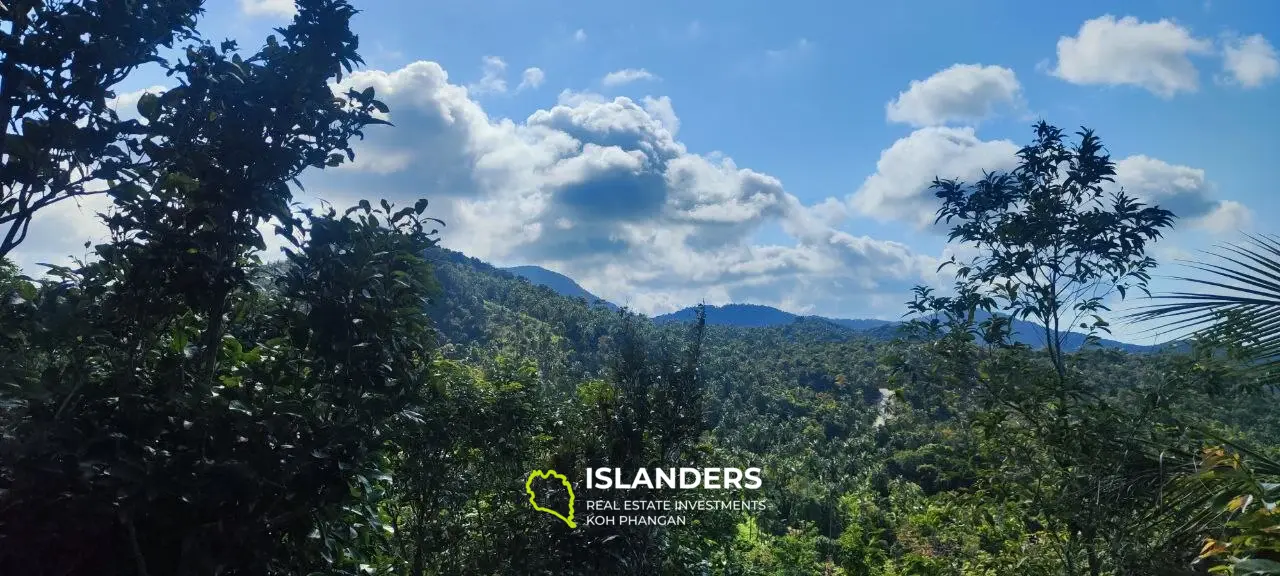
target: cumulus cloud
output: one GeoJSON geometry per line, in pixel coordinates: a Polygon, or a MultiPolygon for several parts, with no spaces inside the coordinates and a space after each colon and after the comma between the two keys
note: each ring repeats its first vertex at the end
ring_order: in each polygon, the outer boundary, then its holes
{"type": "Polygon", "coordinates": [[[1280,57],[1275,49],[1261,34],[1240,38],[1231,36],[1225,40],[1223,51],[1223,69],[1230,82],[1245,88],[1256,88],[1280,76],[1280,57]]]}
{"type": "MultiPolygon", "coordinates": [[[[106,195],[96,194],[63,200],[37,211],[31,221],[26,239],[10,256],[27,274],[34,276],[41,274],[47,269],[39,264],[72,265],[72,258],[86,258],[92,249],[85,248],[85,243],[97,244],[107,239],[109,231],[99,215],[111,209],[111,201],[106,195]]],[[[89,190],[105,190],[105,185],[101,183],[91,183],[89,190]]]]}
{"type": "Polygon", "coordinates": [[[649,96],[645,96],[642,100],[644,110],[651,116],[656,119],[670,132],[673,137],[677,134],[680,126],[680,121],[675,113],[672,102],[669,97],[665,96],[656,98],[649,96]]]}
{"type": "Polygon", "coordinates": [[[644,69],[627,68],[611,72],[604,76],[601,82],[605,87],[610,87],[622,85],[637,81],[646,80],[657,80],[658,77],[644,69]]]}
{"type": "MultiPolygon", "coordinates": [[[[972,182],[981,178],[984,171],[1001,171],[1015,168],[1018,146],[1007,140],[985,141],[977,137],[973,128],[929,127],[920,129],[897,141],[882,153],[875,173],[866,179],[848,200],[850,209],[855,213],[885,221],[902,221],[923,229],[933,225],[938,203],[928,189],[934,177],[951,178],[972,182]]],[[[1217,200],[1215,187],[1202,169],[1173,164],[1144,155],[1133,155],[1117,161],[1115,182],[1107,187],[1111,190],[1123,189],[1146,204],[1157,204],[1197,227],[1217,231],[1246,227],[1250,219],[1249,209],[1238,202],[1217,200]]]]}
{"type": "Polygon", "coordinates": [[[1201,216],[1213,209],[1211,186],[1206,177],[1204,170],[1170,163],[1143,155],[1135,155],[1119,160],[1116,164],[1115,184],[1145,202],[1158,204],[1183,218],[1201,216]]]}
{"type": "Polygon", "coordinates": [[[929,227],[934,221],[938,202],[927,189],[935,177],[973,181],[982,177],[983,171],[1009,170],[1016,165],[1017,145],[1007,140],[984,141],[979,138],[972,127],[925,127],[917,130],[896,142],[881,153],[875,173],[868,177],[849,199],[850,206],[854,212],[884,221],[895,220],[907,222],[919,228],[929,227]]]}
{"type": "Polygon", "coordinates": [[[886,105],[886,116],[889,121],[920,126],[942,125],[952,122],[977,123],[1004,108],[1016,106],[1020,100],[1021,86],[1012,70],[998,66],[983,66],[979,64],[956,64],[923,80],[912,81],[908,89],[886,105]]]}
{"type": "Polygon", "coordinates": [[[496,263],[537,263],[569,274],[595,293],[646,312],[663,312],[705,300],[712,303],[746,301],[785,306],[806,301],[825,314],[896,315],[908,287],[931,275],[937,259],[914,252],[906,246],[839,230],[843,203],[833,198],[816,206],[804,206],[776,177],[740,165],[725,155],[692,153],[675,137],[680,123],[669,98],[611,98],[592,93],[562,92],[554,105],[535,111],[523,120],[493,118],[434,62],[416,62],[396,71],[358,71],[343,82],[347,87],[373,87],[390,108],[396,128],[369,132],[352,169],[324,171],[307,177],[307,188],[338,205],[355,199],[350,192],[407,203],[422,195],[431,198],[434,214],[447,221],[443,244],[496,263]],[[755,232],[765,224],[781,226],[790,238],[773,246],[752,242],[755,232]],[[404,153],[409,160],[382,171],[359,165],[363,156],[388,157],[404,153]]]}
{"type": "Polygon", "coordinates": [[[296,13],[296,6],[294,0],[239,0],[240,10],[245,14],[251,16],[262,16],[286,18],[292,18],[296,13]]]}
{"type": "Polygon", "coordinates": [[[1249,227],[1252,212],[1245,206],[1236,201],[1215,199],[1215,187],[1207,178],[1204,170],[1170,163],[1143,155],[1134,155],[1116,162],[1115,186],[1121,187],[1137,198],[1149,204],[1156,204],[1172,212],[1180,218],[1189,221],[1192,226],[1215,232],[1229,232],[1249,227]]]}
{"type": "Polygon", "coordinates": [[[1213,49],[1211,41],[1195,37],[1187,28],[1167,19],[1151,22],[1143,22],[1132,16],[1120,18],[1108,14],[1085,22],[1074,37],[1061,37],[1057,44],[1057,64],[1051,73],[1071,83],[1091,85],[1131,85],[1143,88],[1161,97],[1168,98],[1180,92],[1195,92],[1198,88],[1198,71],[1190,57],[1211,53],[1213,49]]]}
{"type": "Polygon", "coordinates": [[[531,67],[525,69],[522,74],[522,78],[520,83],[517,88],[517,92],[527,89],[535,89],[541,86],[545,79],[545,75],[544,71],[537,67],[531,67]]]}
{"type": "Polygon", "coordinates": [[[469,90],[478,94],[506,92],[507,86],[505,78],[506,64],[501,58],[494,56],[485,56],[482,60],[482,79],[468,86],[469,90]]]}
{"type": "Polygon", "coordinates": [[[1251,228],[1253,220],[1253,213],[1248,207],[1238,202],[1230,200],[1218,202],[1213,210],[1198,219],[1193,223],[1198,227],[1215,234],[1234,234],[1251,228]]]}
{"type": "Polygon", "coordinates": [[[586,41],[587,37],[586,32],[582,29],[577,29],[573,35],[573,40],[580,43],[586,41]]]}

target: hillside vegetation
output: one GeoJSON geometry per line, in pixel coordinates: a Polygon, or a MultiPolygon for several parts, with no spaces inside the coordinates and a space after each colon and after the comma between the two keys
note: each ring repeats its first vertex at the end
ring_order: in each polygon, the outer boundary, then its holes
{"type": "MultiPolygon", "coordinates": [[[[0,262],[0,575],[242,575],[983,575],[1280,574],[1280,411],[1274,410],[1280,331],[1280,242],[1260,236],[1211,256],[1186,292],[1156,299],[1141,318],[1189,331],[1194,345],[1140,355],[1101,345],[1115,297],[1140,295],[1156,266],[1147,251],[1175,223],[1172,213],[1102,189],[1115,167],[1091,131],[1071,135],[1040,122],[1011,172],[990,172],[981,182],[934,181],[940,221],[977,256],[952,265],[956,284],[945,292],[917,287],[902,326],[861,331],[816,317],[757,327],[710,323],[700,307],[687,322],[661,322],[568,296],[443,247],[430,202],[361,201],[347,210],[291,210],[298,175],[351,161],[353,140],[387,122],[373,89],[334,94],[333,81],[360,64],[346,0],[299,0],[299,16],[253,53],[202,40],[193,28],[200,4],[174,0],[115,11],[112,3],[43,3],[33,8],[28,40],[3,53],[5,95],[22,115],[7,134],[0,223],[8,227],[0,258],[19,247],[36,210],[89,193],[108,194],[110,238],[90,247],[87,259],[33,280],[7,260],[0,262]],[[705,509],[679,525],[570,525],[531,506],[525,482],[531,470],[560,470],[581,502],[609,496],[587,488],[579,471],[596,468],[760,467],[761,488],[728,490],[726,498],[765,501],[764,510],[705,509]],[[146,61],[162,64],[181,85],[137,103],[144,122],[120,119],[105,103],[118,79],[146,61]],[[9,92],[14,69],[39,71],[50,89],[9,92]],[[284,260],[264,262],[263,222],[286,244],[284,260]],[[139,37],[116,52],[86,42],[114,35],[109,23],[139,37]],[[1045,335],[1038,347],[1015,338],[1012,319],[1045,335]],[[83,171],[108,184],[106,193],[89,190],[68,171],[83,171]],[[81,75],[63,74],[63,53],[81,75]],[[170,42],[189,49],[170,60],[170,42]]],[[[628,500],[680,498],[671,488],[638,488],[628,500]]]]}

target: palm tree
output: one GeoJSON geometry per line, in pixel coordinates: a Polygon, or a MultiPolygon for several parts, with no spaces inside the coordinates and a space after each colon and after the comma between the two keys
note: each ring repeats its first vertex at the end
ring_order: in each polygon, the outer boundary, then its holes
{"type": "MultiPolygon", "coordinates": [[[[1187,331],[1194,342],[1242,363],[1251,389],[1280,389],[1280,238],[1270,235],[1248,235],[1247,242],[1225,244],[1201,261],[1184,262],[1202,275],[1176,278],[1203,291],[1179,291],[1151,297],[1157,302],[1131,315],[1137,321],[1155,321],[1159,330],[1187,331]]],[[[1173,477],[1162,499],[1162,516],[1175,519],[1178,532],[1204,539],[1199,557],[1237,574],[1280,575],[1280,485],[1280,462],[1242,444],[1207,434],[1215,443],[1193,457],[1194,467],[1173,477]]]]}

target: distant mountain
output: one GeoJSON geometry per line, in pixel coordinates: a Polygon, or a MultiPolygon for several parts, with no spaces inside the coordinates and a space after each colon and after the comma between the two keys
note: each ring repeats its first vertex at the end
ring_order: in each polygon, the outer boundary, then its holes
{"type": "Polygon", "coordinates": [[[821,318],[832,323],[857,331],[869,331],[877,329],[896,326],[897,322],[877,319],[849,319],[818,317],[813,318],[821,318]]]}
{"type": "MultiPolygon", "coordinates": [[[[897,335],[901,322],[876,319],[848,319],[798,315],[769,306],[753,304],[729,304],[720,306],[706,306],[706,320],[709,325],[744,327],[763,327],[788,325],[804,320],[813,320],[831,324],[855,333],[879,339],[891,339],[897,335]]],[[[602,300],[579,285],[571,278],[538,266],[518,266],[504,269],[512,274],[528,279],[531,283],[547,287],[559,294],[574,298],[581,298],[612,310],[619,309],[615,304],[602,300]]],[[[1015,319],[1013,323],[1014,341],[1036,348],[1045,347],[1043,329],[1032,322],[1015,319]]],[[[1100,346],[1132,352],[1152,352],[1170,345],[1142,345],[1101,338],[1100,346]]],[[[670,313],[656,316],[652,319],[658,324],[694,321],[696,307],[689,307],[670,313]]],[[[1083,333],[1068,332],[1063,345],[1064,350],[1072,351],[1082,347],[1086,337],[1083,333]]]]}
{"type": "MultiPolygon", "coordinates": [[[[774,326],[788,324],[804,319],[814,319],[859,332],[870,330],[893,324],[891,321],[872,319],[844,319],[797,315],[768,306],[752,304],[728,304],[721,306],[706,305],[706,322],[710,325],[722,325],[744,327],[774,326]]],[[[685,322],[695,320],[696,307],[689,307],[667,314],[660,315],[653,318],[656,323],[685,322]]]]}
{"type": "MultiPolygon", "coordinates": [[[[1014,341],[1035,348],[1041,348],[1047,345],[1043,327],[1031,321],[1019,320],[1014,320],[1012,324],[1014,341]]],[[[1100,338],[1099,345],[1104,348],[1110,348],[1122,350],[1133,353],[1155,352],[1166,345],[1144,345],[1128,343],[1110,339],[1100,338]]],[[[1062,346],[1064,351],[1074,351],[1083,346],[1087,335],[1078,332],[1068,331],[1065,336],[1062,346]]],[[[979,313],[978,318],[979,323],[989,316],[979,313]]]]}
{"type": "MultiPolygon", "coordinates": [[[[713,306],[709,305],[705,307],[707,325],[724,325],[744,327],[757,327],[789,324],[801,317],[769,306],[749,304],[730,304],[722,306],[713,306]]],[[[689,322],[695,319],[696,307],[688,307],[675,312],[654,317],[655,323],[661,324],[673,322],[689,322]]]]}
{"type": "MultiPolygon", "coordinates": [[[[817,316],[801,316],[767,306],[748,304],[730,304],[722,306],[706,306],[706,320],[708,324],[744,327],[756,327],[786,325],[802,320],[819,320],[878,339],[890,339],[897,336],[901,322],[875,319],[842,319],[817,316]]],[[[1045,347],[1045,340],[1042,328],[1031,322],[1016,320],[1013,323],[1014,341],[1036,348],[1045,347]]],[[[1139,345],[1107,339],[1100,339],[1101,347],[1123,350],[1129,352],[1151,352],[1160,349],[1165,345],[1139,345]]],[[[693,321],[697,308],[689,307],[675,312],[654,317],[656,323],[682,322],[693,321]]],[[[1063,344],[1064,351],[1074,351],[1084,344],[1086,336],[1082,333],[1068,332],[1063,344]]]]}
{"type": "Polygon", "coordinates": [[[599,305],[614,310],[618,310],[619,306],[599,298],[582,287],[570,278],[562,274],[537,266],[517,266],[504,269],[517,276],[525,278],[531,283],[549,288],[561,295],[573,298],[584,298],[590,303],[599,305]]]}

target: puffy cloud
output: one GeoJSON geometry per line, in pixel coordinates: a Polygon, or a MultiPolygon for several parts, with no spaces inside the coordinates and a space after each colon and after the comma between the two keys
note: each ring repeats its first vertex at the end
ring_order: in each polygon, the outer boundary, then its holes
{"type": "Polygon", "coordinates": [[[611,72],[604,76],[601,82],[604,86],[609,87],[618,86],[641,80],[657,80],[658,77],[644,69],[627,68],[611,72]]]}
{"type": "Polygon", "coordinates": [[[501,93],[506,91],[507,87],[505,76],[506,64],[501,58],[494,56],[485,56],[482,61],[483,76],[479,81],[468,86],[471,91],[479,94],[490,93],[501,93]]]}
{"type": "Polygon", "coordinates": [[[585,42],[587,38],[586,32],[582,29],[577,29],[574,33],[572,38],[576,42],[585,42]]]}
{"type": "Polygon", "coordinates": [[[1204,170],[1180,165],[1175,165],[1143,155],[1134,155],[1116,162],[1115,184],[1146,203],[1157,204],[1190,222],[1191,226],[1217,233],[1227,233],[1250,227],[1252,213],[1246,206],[1236,201],[1215,199],[1215,187],[1207,178],[1204,170]]]}
{"type": "Polygon", "coordinates": [[[675,138],[680,123],[669,98],[634,99],[565,91],[555,104],[519,120],[493,118],[434,62],[417,62],[396,71],[357,71],[343,82],[353,88],[373,87],[390,108],[395,128],[370,131],[352,168],[315,173],[306,179],[307,188],[340,205],[356,199],[345,191],[407,203],[422,195],[432,199],[433,213],[447,221],[441,241],[447,246],[496,263],[537,263],[569,274],[594,293],[645,312],[662,312],[705,300],[712,303],[747,301],[792,307],[806,301],[821,313],[851,315],[896,315],[908,287],[930,277],[937,259],[914,253],[907,246],[840,231],[844,204],[832,198],[816,206],[804,206],[778,179],[718,154],[694,154],[675,138]],[[779,225],[790,238],[774,246],[752,242],[755,232],[765,225],[779,225]]]}
{"type": "Polygon", "coordinates": [[[1181,218],[1194,218],[1203,216],[1215,208],[1217,203],[1212,197],[1212,185],[1206,178],[1204,170],[1173,164],[1143,155],[1134,155],[1116,162],[1115,184],[1146,203],[1157,204],[1181,218]]]}
{"type": "Polygon", "coordinates": [[[1018,146],[1007,140],[985,141],[977,137],[973,128],[929,127],[916,130],[882,152],[875,173],[868,177],[848,200],[854,212],[881,220],[902,220],[923,229],[933,224],[938,202],[927,190],[935,177],[973,181],[982,177],[983,171],[1007,170],[1015,166],[1018,146]]]}
{"type": "MultiPolygon", "coordinates": [[[[43,273],[45,269],[41,264],[72,265],[72,258],[85,258],[93,250],[85,247],[85,243],[100,243],[108,238],[109,233],[99,214],[109,211],[112,205],[109,197],[104,194],[94,194],[63,200],[40,210],[34,214],[24,241],[10,256],[28,275],[36,276],[43,273]]],[[[105,183],[90,183],[89,189],[105,190],[105,183]]]]}
{"type": "Polygon", "coordinates": [[[262,16],[286,18],[292,18],[296,13],[296,6],[294,0],[239,0],[240,9],[245,14],[251,16],[262,16]]]}
{"type": "Polygon", "coordinates": [[[669,97],[665,96],[654,98],[650,96],[645,96],[642,100],[644,110],[651,116],[658,120],[670,133],[674,137],[677,133],[680,126],[680,121],[675,112],[672,102],[669,97]]]}
{"type": "MultiPolygon", "coordinates": [[[[847,201],[853,212],[885,221],[904,221],[924,230],[933,224],[938,203],[928,189],[934,177],[951,178],[972,182],[982,177],[983,171],[1000,171],[1015,168],[1018,146],[1008,140],[984,141],[978,138],[972,128],[929,127],[920,129],[897,141],[882,153],[875,173],[868,177],[847,201]]],[[[1117,161],[1115,181],[1109,188],[1122,188],[1143,202],[1160,205],[1197,227],[1217,231],[1246,227],[1250,219],[1248,208],[1236,202],[1217,200],[1215,188],[1207,178],[1204,170],[1170,163],[1143,155],[1133,155],[1117,161]]]]}
{"type": "Polygon", "coordinates": [[[1057,45],[1057,66],[1051,71],[1055,76],[1076,84],[1127,85],[1138,86],[1166,99],[1180,92],[1192,92],[1198,89],[1198,71],[1190,56],[1212,53],[1212,42],[1197,38],[1187,29],[1170,20],[1164,19],[1154,22],[1142,22],[1131,16],[1119,18],[1108,14],[1085,22],[1074,37],[1061,37],[1057,45]]]}
{"type": "Polygon", "coordinates": [[[1215,234],[1233,234],[1251,228],[1253,220],[1252,211],[1246,206],[1238,202],[1230,200],[1225,200],[1218,203],[1213,210],[1196,220],[1194,225],[1215,234]]]}
{"type": "Polygon", "coordinates": [[[545,79],[545,75],[544,71],[537,67],[530,67],[523,71],[521,81],[517,88],[517,92],[527,89],[535,89],[541,86],[545,79]]]}
{"type": "Polygon", "coordinates": [[[922,126],[940,125],[952,122],[976,123],[991,115],[1001,108],[1016,106],[1020,100],[1021,86],[1012,70],[998,66],[984,66],[976,64],[956,64],[921,81],[912,81],[908,89],[900,93],[897,98],[886,105],[886,116],[889,121],[922,126]]]}
{"type": "Polygon", "coordinates": [[[1223,69],[1231,82],[1245,88],[1253,88],[1258,87],[1280,76],[1280,57],[1275,49],[1261,34],[1241,38],[1231,37],[1225,41],[1223,49],[1223,69]]]}

